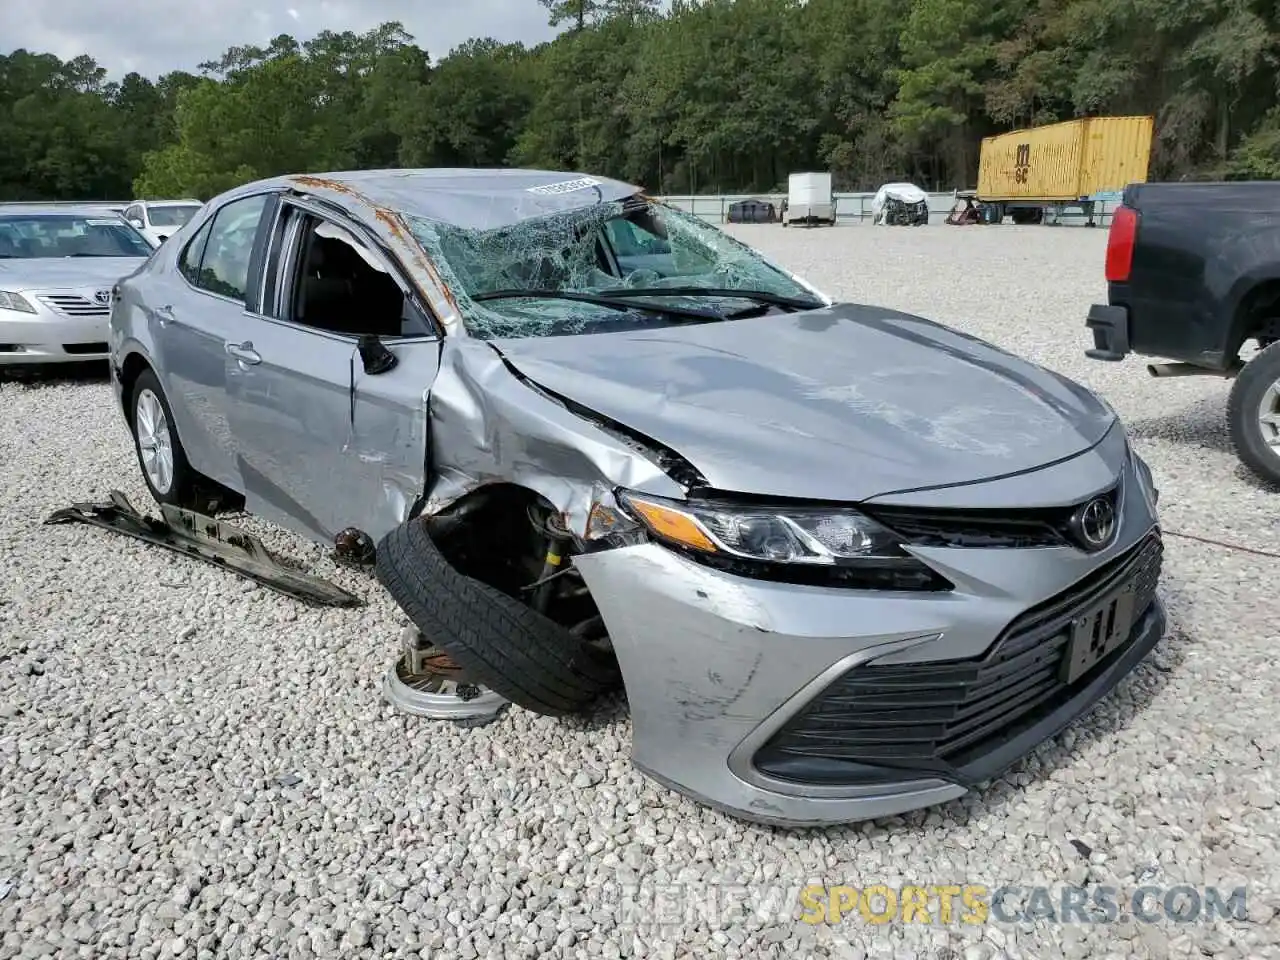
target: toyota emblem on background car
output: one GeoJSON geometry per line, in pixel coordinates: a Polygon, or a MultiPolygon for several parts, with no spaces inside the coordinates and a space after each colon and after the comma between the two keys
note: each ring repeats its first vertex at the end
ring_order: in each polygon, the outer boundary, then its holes
{"type": "Polygon", "coordinates": [[[105,305],[109,304],[111,297],[111,292],[108,290],[100,290],[95,292],[94,296],[94,300],[101,305],[105,305]]]}
{"type": "Polygon", "coordinates": [[[1080,513],[1078,522],[1081,535],[1088,546],[1095,549],[1101,547],[1110,540],[1115,528],[1115,512],[1110,500],[1103,498],[1096,498],[1085,505],[1080,513]]]}

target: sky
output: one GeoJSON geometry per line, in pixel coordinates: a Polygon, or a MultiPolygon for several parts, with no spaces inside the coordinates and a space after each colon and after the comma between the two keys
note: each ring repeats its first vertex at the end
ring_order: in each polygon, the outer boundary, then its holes
{"type": "Polygon", "coordinates": [[[475,36],[491,36],[502,42],[538,43],[555,35],[547,23],[547,13],[537,0],[280,0],[84,0],[52,0],[34,3],[0,2],[0,35],[8,52],[17,48],[52,53],[65,60],[87,52],[117,80],[133,70],[153,79],[173,69],[195,71],[199,62],[216,59],[231,45],[264,44],[283,32],[305,41],[323,30],[364,32],[386,21],[399,20],[436,63],[452,48],[475,36]]]}

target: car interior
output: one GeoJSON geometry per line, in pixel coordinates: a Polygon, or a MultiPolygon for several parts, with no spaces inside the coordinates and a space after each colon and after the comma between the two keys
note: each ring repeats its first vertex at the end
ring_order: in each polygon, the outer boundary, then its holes
{"type": "Polygon", "coordinates": [[[415,331],[409,329],[406,299],[399,285],[378,260],[361,242],[347,231],[307,214],[301,235],[299,259],[301,267],[295,274],[295,281],[288,309],[291,320],[321,330],[358,336],[399,337],[415,331]]]}

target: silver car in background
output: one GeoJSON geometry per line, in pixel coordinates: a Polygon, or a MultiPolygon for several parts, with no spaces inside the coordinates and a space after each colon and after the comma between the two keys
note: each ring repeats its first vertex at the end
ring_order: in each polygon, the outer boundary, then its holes
{"type": "Polygon", "coordinates": [[[105,359],[108,352],[107,322],[114,283],[146,261],[153,249],[145,239],[118,214],[91,207],[79,208],[56,205],[44,207],[25,204],[20,207],[0,207],[0,368],[105,359]]]}
{"type": "Polygon", "coordinates": [[[880,817],[952,799],[1008,767],[1107,694],[1161,639],[1166,617],[1157,590],[1163,556],[1154,482],[1111,407],[1080,384],[937,322],[870,305],[834,301],[718,229],[615,180],[575,174],[510,169],[373,171],[285,177],[245,185],[214,199],[121,287],[112,315],[112,379],[147,483],[158,502],[191,506],[211,491],[319,542],[361,554],[413,625],[387,692],[394,703],[427,716],[458,717],[501,699],[549,716],[579,711],[619,684],[630,702],[634,764],[662,783],[746,818],[796,826],[880,817]]]}

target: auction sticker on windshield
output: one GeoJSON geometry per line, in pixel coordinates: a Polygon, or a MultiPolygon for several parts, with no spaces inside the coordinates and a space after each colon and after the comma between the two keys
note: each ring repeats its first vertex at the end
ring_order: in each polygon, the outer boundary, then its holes
{"type": "Polygon", "coordinates": [[[527,192],[545,195],[558,195],[600,185],[601,181],[591,177],[585,177],[573,180],[527,188],[527,192]]]}

